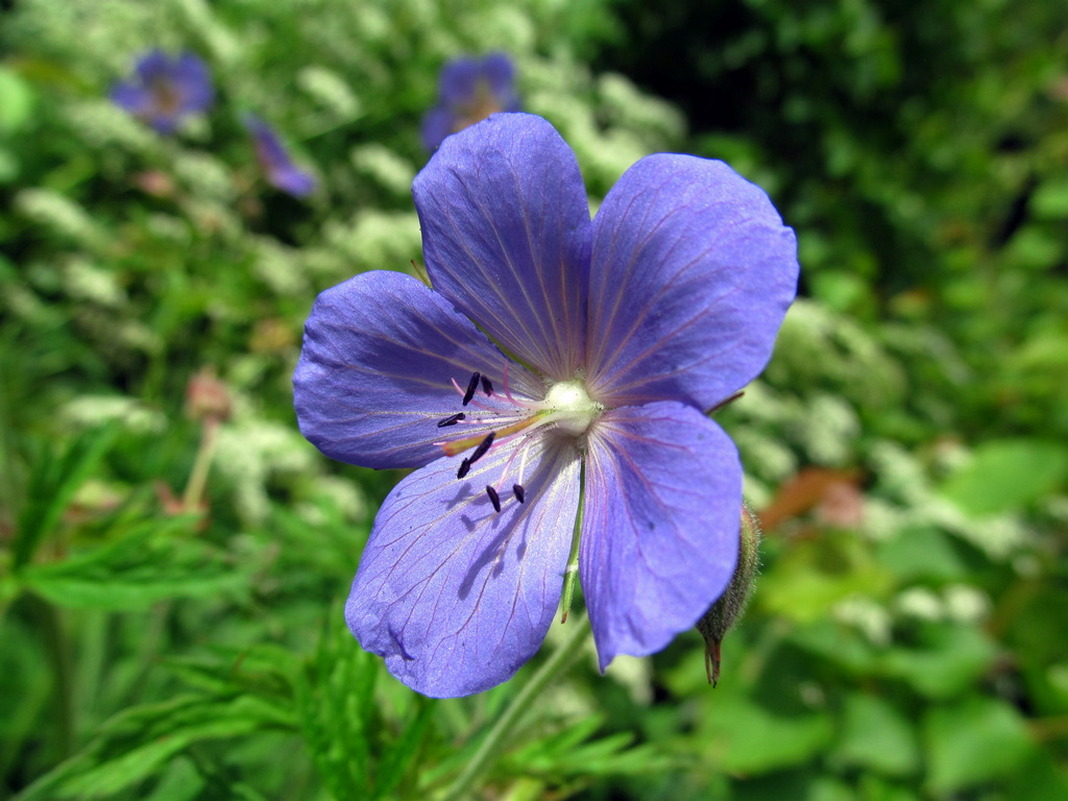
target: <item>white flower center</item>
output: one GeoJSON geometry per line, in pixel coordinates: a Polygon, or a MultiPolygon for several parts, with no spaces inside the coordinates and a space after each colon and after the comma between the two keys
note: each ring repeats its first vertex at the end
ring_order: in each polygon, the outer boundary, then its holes
{"type": "Polygon", "coordinates": [[[573,436],[578,436],[586,432],[590,426],[604,410],[604,406],[591,398],[580,380],[568,380],[555,383],[546,395],[542,405],[550,412],[549,418],[558,430],[573,436]]]}

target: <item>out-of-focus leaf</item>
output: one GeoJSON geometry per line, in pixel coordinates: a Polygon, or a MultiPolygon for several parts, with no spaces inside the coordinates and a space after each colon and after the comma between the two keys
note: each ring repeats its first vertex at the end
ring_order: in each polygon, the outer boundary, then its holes
{"type": "Polygon", "coordinates": [[[940,706],[929,711],[924,722],[925,753],[928,759],[927,787],[933,795],[940,796],[1008,775],[1033,754],[1035,747],[1019,714],[1004,701],[982,697],[973,697],[951,706],[940,706]]]}
{"type": "Polygon", "coordinates": [[[64,451],[53,454],[44,449],[39,452],[30,472],[24,505],[19,515],[13,549],[14,565],[17,569],[28,563],[45,536],[54,529],[77,489],[96,468],[112,443],[117,430],[113,425],[86,432],[74,439],[64,451]]]}
{"type": "Polygon", "coordinates": [[[834,755],[835,761],[845,766],[862,768],[893,776],[909,775],[919,767],[919,751],[910,723],[899,710],[886,700],[872,694],[853,692],[846,697],[834,755]]]}
{"type": "Polygon", "coordinates": [[[889,589],[893,578],[883,567],[874,561],[866,545],[853,535],[833,535],[814,540],[797,540],[790,543],[789,550],[776,562],[774,570],[761,577],[753,603],[766,610],[801,622],[811,622],[825,616],[835,604],[854,595],[877,596],[889,589]]]}
{"type": "Polygon", "coordinates": [[[704,722],[700,735],[708,744],[708,753],[712,763],[729,772],[757,774],[794,765],[802,764],[825,750],[833,736],[832,722],[828,716],[820,714],[805,714],[794,716],[776,714],[740,694],[726,696],[721,699],[717,696],[714,710],[704,722]]]}
{"type": "Polygon", "coordinates": [[[1036,216],[1042,218],[1068,218],[1068,180],[1061,176],[1053,180],[1044,181],[1036,189],[1030,201],[1030,206],[1036,216]]]}
{"type": "Polygon", "coordinates": [[[113,542],[98,546],[60,562],[32,566],[24,571],[22,577],[26,587],[60,606],[116,610],[141,608],[166,599],[209,596],[233,589],[248,581],[248,570],[233,564],[209,544],[189,537],[191,520],[176,518],[168,520],[147,520],[134,526],[113,542]]]}
{"type": "Polygon", "coordinates": [[[1063,767],[1056,764],[1051,754],[1036,750],[1032,758],[1017,770],[1012,780],[1008,783],[1006,797],[1016,801],[1062,801],[1068,797],[1068,773],[1063,767]]]}
{"type": "Polygon", "coordinates": [[[291,729],[294,724],[290,711],[265,699],[247,695],[229,699],[215,699],[186,695],[161,703],[138,706],[121,713],[107,722],[86,749],[41,778],[16,798],[20,801],[56,801],[60,799],[98,799],[120,791],[158,774],[165,764],[194,744],[208,740],[230,738],[270,729],[291,729]]]}
{"type": "Polygon", "coordinates": [[[999,513],[1023,507],[1045,496],[1068,479],[1068,449],[1061,444],[1037,440],[1015,439],[987,443],[977,448],[972,462],[950,477],[941,487],[941,493],[969,514],[979,516],[999,513]]]}
{"type": "Polygon", "coordinates": [[[0,65],[0,136],[12,134],[22,129],[30,119],[33,110],[34,96],[30,87],[15,71],[0,65]]]}
{"type": "Polygon", "coordinates": [[[947,582],[964,580],[968,575],[968,567],[950,538],[934,527],[902,530],[880,544],[877,553],[879,563],[890,570],[901,582],[924,581],[947,582]]]}
{"type": "Polygon", "coordinates": [[[863,634],[854,628],[829,620],[820,620],[799,628],[790,634],[790,641],[811,654],[823,658],[850,674],[863,675],[871,671],[876,662],[877,656],[875,648],[863,634]]]}
{"type": "Polygon", "coordinates": [[[597,731],[604,723],[599,716],[591,715],[521,746],[510,754],[498,767],[498,772],[506,775],[525,772],[542,773],[560,773],[564,775],[628,775],[669,770],[677,765],[670,757],[649,746],[633,746],[633,734],[623,732],[595,737],[597,731]]]}
{"type": "Polygon", "coordinates": [[[396,789],[410,768],[420,748],[433,714],[435,701],[417,696],[413,701],[417,708],[415,714],[408,719],[394,742],[386,745],[385,752],[380,760],[374,792],[376,798],[387,798],[396,789]]]}
{"type": "Polygon", "coordinates": [[[997,653],[996,646],[979,630],[961,625],[946,623],[923,627],[920,641],[916,647],[907,648],[896,644],[889,649],[881,661],[880,672],[886,676],[900,679],[925,696],[936,698],[947,698],[969,687],[988,670],[997,653]]]}
{"type": "MultiPolygon", "coordinates": [[[[296,698],[298,718],[306,744],[323,780],[336,798],[370,798],[373,790],[373,770],[372,749],[376,731],[375,688],[380,662],[372,655],[362,650],[339,623],[324,631],[318,652],[298,681],[296,698]]],[[[334,615],[335,620],[340,621],[340,615],[334,615]]]]}

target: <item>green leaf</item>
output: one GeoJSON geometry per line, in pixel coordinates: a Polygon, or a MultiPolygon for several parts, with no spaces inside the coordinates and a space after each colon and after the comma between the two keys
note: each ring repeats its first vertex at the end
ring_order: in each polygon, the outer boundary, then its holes
{"type": "Polygon", "coordinates": [[[374,798],[388,797],[400,783],[420,749],[434,710],[434,703],[418,695],[413,700],[417,707],[417,713],[409,719],[391,747],[387,747],[380,761],[374,791],[374,798]]]}
{"type": "Polygon", "coordinates": [[[935,527],[905,528],[878,545],[878,562],[893,572],[900,582],[912,582],[929,581],[946,583],[966,580],[968,573],[967,564],[949,537],[935,527]]]}
{"type": "Polygon", "coordinates": [[[968,688],[989,669],[998,652],[995,644],[980,630],[956,624],[945,623],[922,626],[918,631],[920,641],[915,648],[896,646],[888,651],[881,661],[879,672],[883,675],[903,680],[924,696],[935,698],[946,698],[968,688]]]}
{"type": "Polygon", "coordinates": [[[925,748],[929,763],[927,786],[933,795],[940,796],[1012,774],[1036,749],[1029,736],[1024,722],[1016,710],[1003,701],[984,697],[972,697],[957,705],[937,707],[929,712],[924,723],[925,748]]]}
{"type": "Polygon", "coordinates": [[[34,103],[34,95],[29,85],[14,71],[6,67],[0,66],[0,135],[10,135],[24,128],[31,116],[34,103]]]}
{"type": "Polygon", "coordinates": [[[739,694],[728,696],[724,693],[722,699],[718,696],[714,713],[705,722],[701,736],[707,738],[711,759],[720,769],[731,772],[758,774],[791,766],[803,764],[825,750],[833,735],[831,720],[823,714],[786,715],[774,713],[739,694]]]}
{"type": "Polygon", "coordinates": [[[599,715],[587,715],[561,728],[553,727],[550,732],[522,745],[509,753],[495,769],[498,774],[510,777],[523,774],[585,777],[658,773],[678,768],[677,759],[650,745],[633,745],[634,736],[629,732],[619,732],[595,737],[605,722],[599,715]]]}
{"type": "Polygon", "coordinates": [[[839,733],[839,743],[835,753],[835,761],[849,767],[859,767],[892,776],[913,774],[919,766],[919,753],[917,744],[909,722],[899,710],[887,701],[875,695],[853,692],[846,697],[839,733]]]}
{"type": "Polygon", "coordinates": [[[1036,217],[1050,219],[1068,218],[1068,180],[1062,176],[1056,179],[1043,181],[1036,189],[1030,203],[1031,208],[1036,217]]]}
{"type": "Polygon", "coordinates": [[[41,449],[32,465],[26,490],[26,504],[19,513],[13,551],[16,570],[30,562],[42,540],[53,531],[76,491],[95,469],[108,450],[117,432],[117,426],[110,425],[86,432],[73,440],[65,451],[54,453],[41,449]]]}
{"type": "MultiPolygon", "coordinates": [[[[306,745],[325,784],[337,798],[371,798],[373,775],[372,742],[378,732],[374,690],[380,667],[377,658],[361,649],[339,622],[324,632],[315,658],[297,682],[296,691],[297,714],[306,745]]],[[[341,616],[335,613],[330,620],[339,621],[341,616]]]]}
{"type": "Polygon", "coordinates": [[[86,749],[41,778],[17,797],[18,801],[53,801],[57,799],[97,799],[119,792],[158,774],[174,757],[199,742],[236,737],[270,729],[291,729],[294,723],[289,711],[265,699],[247,695],[224,699],[185,695],[164,702],[139,706],[121,713],[107,722],[86,749]]]}
{"type": "Polygon", "coordinates": [[[1000,513],[1024,507],[1049,494],[1068,479],[1068,448],[1056,443],[1039,440],[1014,439],[989,442],[977,448],[972,462],[950,477],[941,487],[942,494],[970,515],[980,516],[1000,513]]]}
{"type": "Polygon", "coordinates": [[[836,604],[855,595],[878,596],[891,586],[892,578],[882,565],[876,564],[866,545],[853,535],[843,536],[828,536],[806,541],[797,540],[790,543],[790,548],[759,581],[754,604],[774,614],[804,623],[809,623],[825,617],[836,604]]]}
{"type": "Polygon", "coordinates": [[[248,573],[227,561],[226,557],[206,542],[190,538],[193,521],[186,517],[160,520],[149,520],[136,524],[116,540],[75,555],[61,562],[28,567],[22,574],[24,586],[61,607],[124,610],[143,608],[159,601],[181,597],[208,597],[237,588],[248,581],[248,573]]]}

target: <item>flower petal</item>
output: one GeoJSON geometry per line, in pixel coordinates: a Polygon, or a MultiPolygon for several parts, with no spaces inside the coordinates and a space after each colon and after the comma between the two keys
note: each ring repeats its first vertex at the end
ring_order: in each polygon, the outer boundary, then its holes
{"type": "Polygon", "coordinates": [[[498,52],[489,54],[482,61],[480,71],[492,94],[504,111],[510,111],[517,110],[518,102],[515,92],[515,66],[511,58],[505,53],[498,52]]]}
{"type": "MultiPolygon", "coordinates": [[[[475,370],[487,375],[497,388],[504,386],[503,373],[507,360],[471,322],[455,311],[445,299],[409,275],[384,271],[363,273],[320,294],[306,324],[303,350],[294,375],[294,404],[302,433],[329,457],[363,466],[379,468],[421,466],[439,457],[443,451],[436,443],[446,438],[436,422],[463,409],[452,380],[464,387],[475,370]]],[[[536,381],[514,363],[509,370],[509,383],[515,396],[528,399],[536,381]]],[[[504,407],[503,399],[480,397],[480,404],[489,408],[504,407]]]]}
{"type": "Polygon", "coordinates": [[[439,81],[439,98],[442,103],[451,106],[466,104],[474,99],[480,72],[480,64],[476,59],[468,57],[459,57],[446,64],[441,71],[439,81]]]}
{"type": "Polygon", "coordinates": [[[421,126],[421,140],[424,147],[428,152],[433,153],[445,138],[451,134],[454,122],[454,113],[446,107],[437,107],[428,112],[424,117],[421,126]]]}
{"type": "Polygon", "coordinates": [[[609,193],[595,218],[591,272],[589,334],[590,392],[614,406],[646,403],[655,400],[682,400],[707,410],[751,381],[766,365],[785,312],[795,295],[798,270],[795,235],[783,222],[765,193],[723,163],[689,156],[661,154],[644,158],[631,167],[609,193]]]}
{"type": "Polygon", "coordinates": [[[551,125],[540,117],[524,114],[498,114],[447,138],[413,183],[413,193],[422,228],[427,268],[434,286],[508,351],[555,379],[571,378],[583,362],[590,227],[588,203],[574,154],[551,125]]]}
{"type": "Polygon", "coordinates": [[[154,98],[153,94],[142,85],[129,82],[120,82],[113,87],[110,96],[112,102],[132,114],[139,116],[148,114],[152,109],[154,98]]]}
{"type": "Polygon", "coordinates": [[[660,650],[678,633],[691,628],[726,587],[735,567],[739,542],[742,473],[735,446],[719,426],[690,406],[662,401],[642,407],[626,407],[607,412],[591,430],[586,467],[584,512],[580,553],[580,576],[602,671],[617,654],[644,655],[660,650]]]}
{"type": "Polygon", "coordinates": [[[474,466],[463,481],[456,478],[458,458],[443,458],[406,477],[389,495],[378,513],[346,606],[346,620],[364,649],[383,656],[391,673],[414,690],[433,697],[454,697],[482,691],[509,679],[538,649],[556,613],[578,503],[579,463],[577,451],[556,439],[540,438],[528,455],[524,473],[525,503],[520,503],[511,493],[514,448],[494,448],[474,466]],[[490,483],[500,488],[501,511],[497,513],[483,487],[490,483]]]}
{"type": "Polygon", "coordinates": [[[180,88],[182,99],[181,112],[186,113],[200,112],[207,109],[213,104],[214,94],[210,72],[205,62],[192,53],[185,52],[175,62],[173,69],[173,79],[175,86],[180,88]]]}

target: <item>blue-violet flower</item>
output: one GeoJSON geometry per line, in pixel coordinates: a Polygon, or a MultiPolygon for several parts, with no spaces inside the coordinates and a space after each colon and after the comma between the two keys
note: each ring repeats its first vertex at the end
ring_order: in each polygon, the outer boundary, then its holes
{"type": "Polygon", "coordinates": [[[189,52],[173,57],[158,49],[147,53],[138,60],[133,78],[115,85],[110,95],[113,102],[165,135],[173,134],[185,117],[208,110],[213,103],[214,93],[209,69],[203,60],[189,52]]]}
{"type": "Polygon", "coordinates": [[[297,167],[273,128],[257,115],[249,113],[245,115],[244,122],[253,139],[257,157],[269,183],[276,188],[295,197],[306,197],[313,192],[317,184],[315,177],[308,172],[297,167]]]}
{"type": "Polygon", "coordinates": [[[505,681],[537,650],[555,616],[581,502],[578,572],[602,670],[618,654],[649,655],[695,624],[731,580],[738,553],[742,473],[735,445],[704,412],[730,397],[763,369],[797,285],[796,241],[765,194],[722,162],[675,154],[650,155],[634,164],[610,191],[593,220],[575,155],[547,121],[527,114],[498,114],[447,139],[412,184],[432,289],[404,273],[366,272],[320,294],[307,323],[303,351],[294,377],[296,409],[302,433],[331,458],[373,468],[418,468],[392,489],[377,515],[345,608],[348,625],[364,648],[383,656],[391,673],[420,693],[441,697],[471,694],[505,681]]]}
{"type": "Polygon", "coordinates": [[[428,152],[434,152],[446,137],[484,119],[493,113],[520,111],[521,103],[515,88],[515,68],[511,59],[503,53],[493,53],[481,58],[461,57],[449,62],[440,73],[438,104],[424,116],[421,133],[423,145],[428,152]]]}

